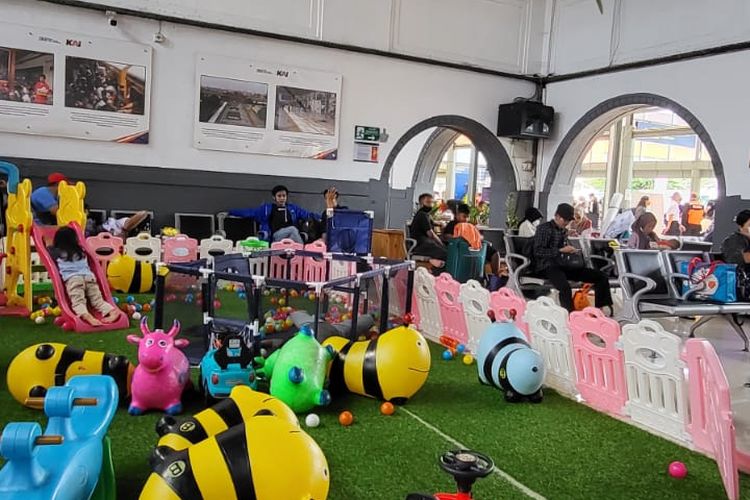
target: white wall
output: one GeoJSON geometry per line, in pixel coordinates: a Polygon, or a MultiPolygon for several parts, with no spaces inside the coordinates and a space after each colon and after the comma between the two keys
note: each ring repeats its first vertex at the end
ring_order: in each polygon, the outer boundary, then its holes
{"type": "Polygon", "coordinates": [[[97,0],[90,3],[197,21],[332,42],[477,66],[516,73],[539,73],[538,58],[533,57],[536,67],[527,67],[527,47],[531,33],[539,31],[544,24],[544,9],[534,8],[534,4],[544,4],[544,0],[242,0],[97,0]]]}
{"type": "MultiPolygon", "coordinates": [[[[748,181],[748,161],[750,157],[750,142],[747,137],[750,126],[750,95],[747,91],[747,83],[750,78],[750,51],[741,52],[598,76],[550,84],[547,88],[547,103],[553,106],[557,112],[554,137],[544,143],[538,186],[542,186],[552,157],[562,139],[575,122],[593,107],[608,99],[626,94],[645,92],[663,96],[676,102],[688,110],[703,124],[716,147],[724,167],[728,196],[739,195],[750,199],[750,185],[748,181]]],[[[565,184],[573,175],[573,165],[569,163],[564,171],[560,171],[555,183],[549,205],[553,207],[560,201],[569,201],[572,186],[565,184]]]]}
{"type": "MultiPolygon", "coordinates": [[[[163,23],[161,31],[168,38],[164,44],[154,44],[151,39],[158,28],[159,22],[134,18],[120,18],[117,29],[109,27],[102,14],[95,11],[22,0],[6,0],[3,7],[3,21],[39,27],[55,27],[99,37],[125,40],[154,46],[150,145],[128,145],[18,134],[0,133],[0,150],[4,156],[11,156],[192,169],[365,181],[379,176],[387,154],[401,135],[413,125],[427,118],[442,114],[455,114],[474,119],[493,131],[496,125],[498,105],[519,96],[530,97],[534,91],[534,85],[528,82],[355,53],[168,23],[163,23]],[[289,65],[343,74],[339,154],[339,160],[327,161],[197,150],[192,147],[194,106],[195,56],[197,52],[248,58],[263,61],[279,61],[289,65]],[[381,149],[381,163],[377,165],[352,162],[354,125],[370,125],[386,128],[391,139],[381,149]]],[[[229,2],[198,3],[202,5],[225,5],[229,2]]],[[[298,23],[302,17],[292,16],[298,23]]],[[[163,8],[168,2],[158,2],[163,8]]]]}
{"type": "Polygon", "coordinates": [[[548,0],[552,5],[551,24],[552,52],[549,73],[561,74],[654,58],[711,47],[750,40],[750,2],[742,0],[603,0],[604,14],[600,14],[594,0],[548,0]]]}

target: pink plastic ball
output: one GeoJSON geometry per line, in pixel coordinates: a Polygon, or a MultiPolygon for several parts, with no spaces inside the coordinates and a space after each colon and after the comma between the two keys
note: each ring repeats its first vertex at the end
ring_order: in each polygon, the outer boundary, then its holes
{"type": "Polygon", "coordinates": [[[221,308],[222,303],[218,300],[214,300],[214,308],[217,309],[221,308]]]}
{"type": "Polygon", "coordinates": [[[682,462],[678,461],[675,461],[671,463],[670,462],[668,470],[671,477],[679,479],[682,479],[686,477],[688,472],[686,465],[682,462]]]}

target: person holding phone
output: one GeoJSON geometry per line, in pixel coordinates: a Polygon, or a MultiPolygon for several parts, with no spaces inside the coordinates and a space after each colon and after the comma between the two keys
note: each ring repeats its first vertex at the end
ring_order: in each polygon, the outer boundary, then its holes
{"type": "Polygon", "coordinates": [[[574,218],[574,209],[570,204],[562,203],[557,208],[553,219],[538,226],[533,241],[533,258],[534,268],[539,276],[548,279],[559,292],[560,304],[570,312],[574,310],[570,280],[593,284],[595,295],[595,306],[601,309],[608,308],[607,314],[612,314],[612,300],[608,278],[605,274],[599,271],[585,266],[579,250],[569,244],[567,234],[566,227],[574,218]]]}

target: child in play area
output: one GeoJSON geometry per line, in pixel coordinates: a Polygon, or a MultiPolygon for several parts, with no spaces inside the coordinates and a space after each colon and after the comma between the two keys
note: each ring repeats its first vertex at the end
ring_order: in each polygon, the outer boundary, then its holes
{"type": "Polygon", "coordinates": [[[53,255],[55,259],[71,303],[71,308],[81,319],[94,326],[100,326],[102,322],[111,323],[118,319],[120,312],[104,300],[94,275],[89,266],[85,253],[78,243],[75,231],[68,227],[62,227],[55,233],[54,240],[53,255]],[[91,306],[103,315],[101,322],[89,312],[87,305],[87,299],[91,306]]]}

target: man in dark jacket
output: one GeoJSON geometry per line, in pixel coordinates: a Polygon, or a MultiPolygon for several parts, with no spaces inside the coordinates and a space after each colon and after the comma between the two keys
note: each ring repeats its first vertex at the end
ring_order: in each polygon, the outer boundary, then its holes
{"type": "Polygon", "coordinates": [[[433,230],[433,226],[430,214],[432,210],[433,198],[431,194],[427,193],[423,193],[418,198],[420,207],[415,215],[409,228],[410,236],[416,240],[417,244],[412,252],[415,255],[424,256],[441,261],[445,261],[447,254],[446,247],[433,230]]]}
{"type": "Polygon", "coordinates": [[[579,251],[568,243],[566,227],[574,217],[574,210],[571,205],[564,203],[558,206],[553,219],[538,226],[533,241],[533,255],[534,267],[538,275],[548,279],[559,292],[561,306],[573,312],[572,292],[569,280],[579,281],[593,284],[595,292],[595,305],[599,308],[608,307],[611,315],[612,301],[608,279],[606,275],[597,270],[585,267],[581,255],[576,255],[579,251]]]}
{"type": "Polygon", "coordinates": [[[229,210],[230,215],[254,219],[259,225],[261,231],[265,231],[269,236],[271,241],[275,242],[287,238],[299,243],[304,243],[297,226],[298,221],[313,218],[318,221],[320,217],[296,205],[287,203],[288,195],[288,189],[282,185],[276,185],[271,192],[274,198],[274,203],[266,203],[256,208],[229,210]]]}

